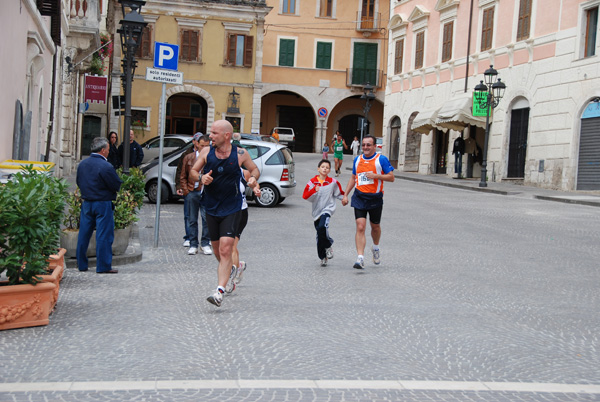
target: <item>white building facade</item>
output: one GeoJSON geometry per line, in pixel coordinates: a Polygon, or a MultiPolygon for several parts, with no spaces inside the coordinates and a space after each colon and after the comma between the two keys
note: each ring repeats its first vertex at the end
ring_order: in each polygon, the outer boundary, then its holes
{"type": "Polygon", "coordinates": [[[398,143],[399,170],[424,174],[443,174],[477,179],[480,175],[485,143],[485,117],[472,117],[473,89],[484,77],[484,72],[492,65],[506,86],[505,94],[491,114],[487,154],[487,181],[510,180],[540,187],[565,190],[600,190],[600,74],[598,34],[598,12],[600,0],[479,0],[467,1],[445,0],[393,0],[389,31],[388,76],[384,114],[384,153],[398,143]],[[466,149],[460,157],[461,170],[456,169],[459,164],[454,145],[459,136],[467,143],[466,149]]]}

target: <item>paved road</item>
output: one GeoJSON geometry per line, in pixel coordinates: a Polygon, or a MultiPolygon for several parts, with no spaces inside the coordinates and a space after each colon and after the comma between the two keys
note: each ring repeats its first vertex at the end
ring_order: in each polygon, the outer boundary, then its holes
{"type": "MultiPolygon", "coordinates": [[[[99,275],[67,269],[57,310],[51,317],[50,326],[0,332],[0,401],[378,401],[600,401],[600,272],[600,208],[537,200],[520,194],[506,195],[488,194],[402,180],[386,185],[381,266],[375,267],[368,257],[365,271],[351,269],[355,258],[353,211],[340,205],[332,220],[335,257],[325,269],[318,264],[309,204],[300,197],[305,182],[315,173],[319,155],[297,154],[297,193],[273,210],[250,207],[250,223],[242,238],[241,253],[249,267],[244,281],[219,309],[205,301],[216,285],[216,261],[211,256],[188,256],[180,243],[183,229],[182,202],[162,206],[159,248],[153,249],[154,206],[145,204],[139,223],[143,260],[120,268],[119,275],[99,275]]],[[[344,187],[349,176],[346,170],[341,177],[344,187]]]]}

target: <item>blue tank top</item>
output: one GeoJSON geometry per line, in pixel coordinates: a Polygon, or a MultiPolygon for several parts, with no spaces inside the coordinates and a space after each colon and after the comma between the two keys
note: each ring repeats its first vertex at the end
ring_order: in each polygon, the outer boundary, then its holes
{"type": "Polygon", "coordinates": [[[232,145],[231,153],[227,159],[220,159],[216,157],[214,147],[210,145],[210,150],[207,156],[207,162],[203,169],[204,173],[212,170],[213,181],[210,185],[204,186],[203,204],[207,214],[220,217],[226,216],[241,210],[242,204],[242,195],[240,191],[241,175],[241,170],[239,165],[237,152],[238,148],[234,145],[232,145]]]}

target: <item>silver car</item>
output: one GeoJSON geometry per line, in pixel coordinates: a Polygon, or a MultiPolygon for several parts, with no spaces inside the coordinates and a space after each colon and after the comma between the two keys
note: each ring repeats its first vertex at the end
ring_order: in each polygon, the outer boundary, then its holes
{"type": "MultiPolygon", "coordinates": [[[[163,155],[164,155],[181,147],[192,140],[192,135],[178,134],[164,134],[163,155]]],[[[141,145],[143,149],[144,156],[142,163],[147,163],[159,156],[160,144],[160,137],[158,136],[150,139],[142,144],[141,145]]]]}
{"type": "MultiPolygon", "coordinates": [[[[257,199],[249,188],[246,192],[247,198],[256,202],[260,207],[272,207],[280,203],[287,197],[294,193],[296,185],[294,169],[293,153],[283,145],[262,141],[246,140],[242,139],[241,144],[248,152],[261,173],[259,180],[261,191],[261,197],[257,199]]],[[[176,193],[176,187],[175,176],[178,163],[183,152],[194,144],[189,143],[184,146],[164,156],[163,161],[161,202],[165,203],[170,199],[175,199],[179,197],[176,193]]],[[[157,198],[158,182],[158,158],[141,168],[146,177],[146,192],[150,202],[155,203],[157,198]]]]}

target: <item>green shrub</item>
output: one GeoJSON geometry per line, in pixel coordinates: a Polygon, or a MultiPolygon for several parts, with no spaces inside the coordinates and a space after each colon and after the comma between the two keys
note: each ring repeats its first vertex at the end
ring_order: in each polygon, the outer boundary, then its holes
{"type": "Polygon", "coordinates": [[[36,284],[39,280],[38,276],[46,273],[48,255],[56,253],[59,246],[60,226],[63,216],[68,185],[65,180],[53,177],[47,172],[34,170],[33,165],[23,167],[22,171],[13,176],[12,181],[0,186],[0,273],[6,272],[9,285],[24,284],[36,284]]]}

